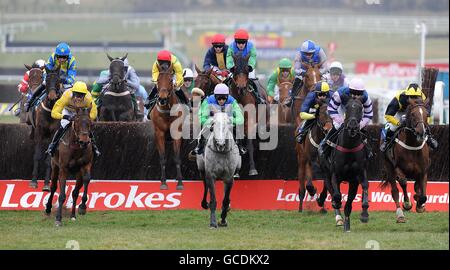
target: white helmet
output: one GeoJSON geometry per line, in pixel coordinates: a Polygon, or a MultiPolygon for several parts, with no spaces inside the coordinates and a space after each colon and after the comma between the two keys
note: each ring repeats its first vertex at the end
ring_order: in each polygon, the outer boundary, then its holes
{"type": "Polygon", "coordinates": [[[194,76],[193,71],[191,69],[187,68],[186,67],[183,71],[183,78],[193,78],[194,76]]]}
{"type": "Polygon", "coordinates": [[[349,85],[349,89],[360,91],[364,91],[365,89],[364,81],[360,78],[354,78],[350,81],[349,85]]]}
{"type": "Polygon", "coordinates": [[[41,59],[37,59],[39,60],[36,60],[34,64],[38,67],[40,68],[44,67],[46,62],[44,61],[46,60],[41,59]]]}
{"type": "Polygon", "coordinates": [[[226,84],[220,83],[216,85],[214,89],[214,94],[223,95],[229,95],[229,88],[226,84]]]}
{"type": "Polygon", "coordinates": [[[332,62],[329,68],[331,72],[331,69],[337,69],[341,70],[342,73],[343,69],[343,65],[340,62],[336,61],[332,62]]]}

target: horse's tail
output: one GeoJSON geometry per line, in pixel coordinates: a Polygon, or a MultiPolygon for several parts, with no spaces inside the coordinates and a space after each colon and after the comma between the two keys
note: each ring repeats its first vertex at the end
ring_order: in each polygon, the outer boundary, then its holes
{"type": "Polygon", "coordinates": [[[380,189],[384,190],[385,189],[387,188],[390,183],[389,178],[388,180],[386,169],[384,169],[382,170],[381,183],[379,185],[380,189]]]}

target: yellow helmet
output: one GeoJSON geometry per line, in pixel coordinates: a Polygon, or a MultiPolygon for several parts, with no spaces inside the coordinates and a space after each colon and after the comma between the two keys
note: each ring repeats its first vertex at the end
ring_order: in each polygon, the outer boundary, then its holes
{"type": "Polygon", "coordinates": [[[316,92],[329,92],[330,88],[328,83],[324,81],[320,81],[315,85],[314,90],[316,92]]]}
{"type": "Polygon", "coordinates": [[[72,92],[76,92],[86,94],[88,93],[88,91],[86,83],[82,82],[83,81],[78,81],[76,82],[75,82],[72,88],[72,92]]]}
{"type": "Polygon", "coordinates": [[[418,84],[414,83],[410,83],[412,84],[409,84],[405,92],[405,95],[408,96],[422,96],[422,91],[418,84]]]}

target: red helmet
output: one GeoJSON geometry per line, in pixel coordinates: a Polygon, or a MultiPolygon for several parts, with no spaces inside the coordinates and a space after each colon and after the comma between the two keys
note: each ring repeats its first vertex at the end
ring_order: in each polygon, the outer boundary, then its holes
{"type": "Polygon", "coordinates": [[[171,61],[171,52],[167,50],[162,50],[158,52],[157,56],[157,60],[164,61],[171,61]]]}
{"type": "Polygon", "coordinates": [[[222,34],[217,34],[213,36],[212,41],[211,43],[214,44],[224,44],[225,42],[225,36],[222,34]]]}
{"type": "Polygon", "coordinates": [[[249,39],[249,35],[247,31],[243,29],[239,29],[239,31],[238,29],[234,35],[234,38],[237,39],[243,40],[247,40],[249,39]]]}

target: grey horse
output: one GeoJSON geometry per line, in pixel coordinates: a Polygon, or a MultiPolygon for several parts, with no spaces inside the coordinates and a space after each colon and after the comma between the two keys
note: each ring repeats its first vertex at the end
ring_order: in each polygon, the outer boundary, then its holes
{"type": "Polygon", "coordinates": [[[210,209],[210,228],[217,228],[217,226],[227,226],[226,218],[230,203],[230,193],[233,185],[235,172],[239,170],[241,166],[241,157],[237,146],[233,138],[232,131],[233,129],[231,119],[226,112],[218,112],[214,114],[211,126],[205,126],[205,128],[210,128],[212,132],[207,141],[204,153],[203,155],[197,155],[197,165],[201,175],[204,176],[204,194],[201,206],[205,209],[210,209]],[[224,184],[224,197],[222,205],[221,220],[217,225],[215,210],[217,205],[215,187],[215,183],[217,179],[222,179],[224,184]],[[209,206],[206,200],[206,196],[209,189],[210,195],[210,201],[209,206]]]}

